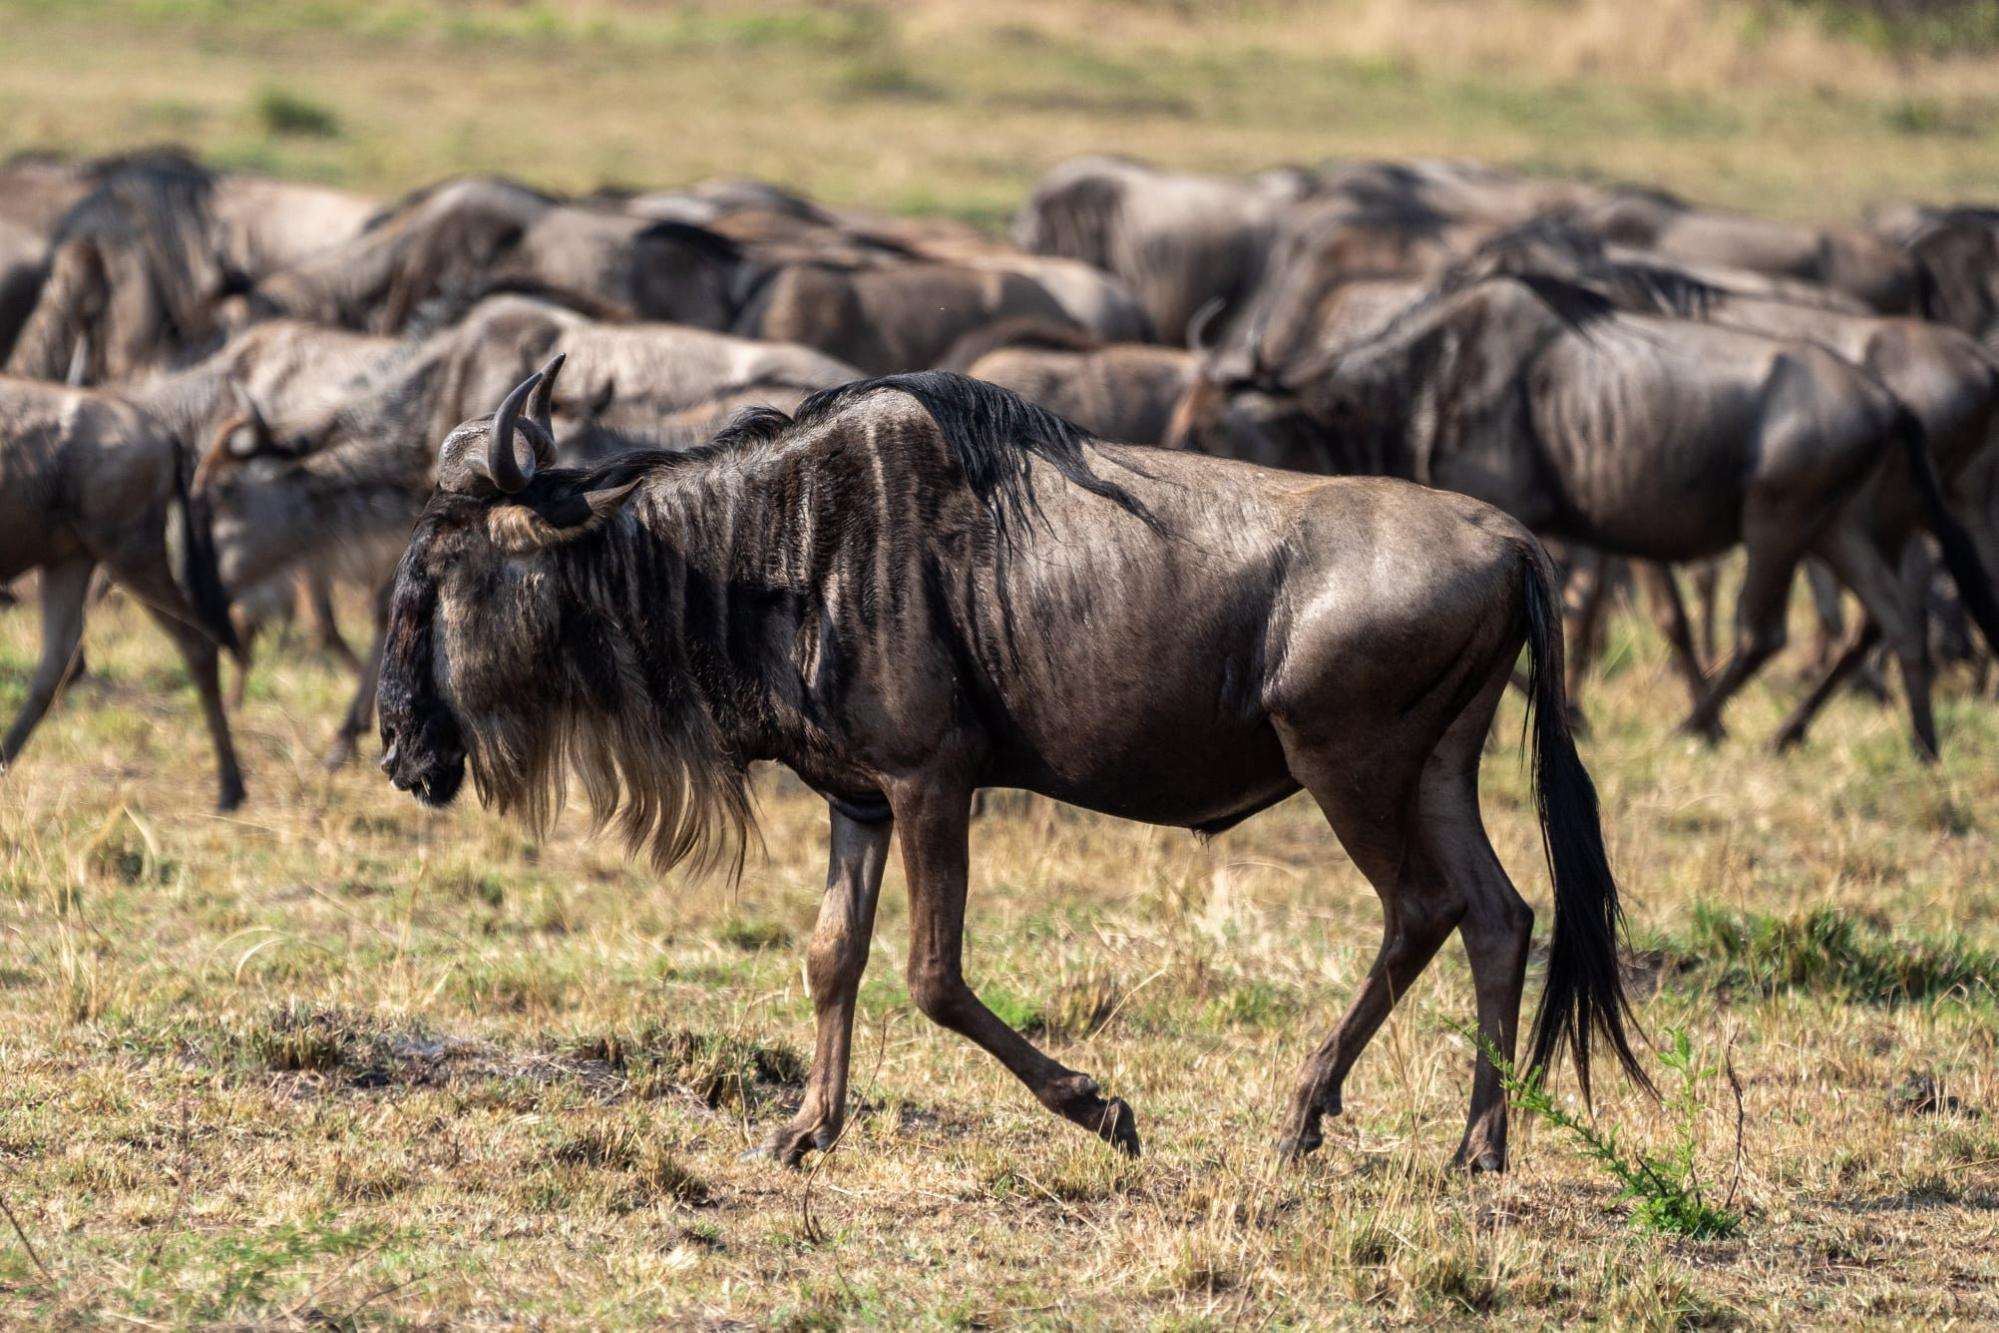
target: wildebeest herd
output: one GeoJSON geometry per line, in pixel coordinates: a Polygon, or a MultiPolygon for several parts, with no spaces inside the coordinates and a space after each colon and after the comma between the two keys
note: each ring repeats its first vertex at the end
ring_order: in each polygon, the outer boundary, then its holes
{"type": "MultiPolygon", "coordinates": [[[[44,649],[0,752],[10,783],[31,730],[80,669],[82,622],[100,572],[154,616],[185,658],[215,744],[224,809],[245,798],[218,667],[299,601],[342,652],[331,586],[365,589],[376,623],[328,761],[351,759],[379,706],[384,769],[397,786],[441,805],[470,777],[484,802],[542,828],[571,783],[657,867],[737,865],[754,820],[747,766],[774,760],[829,803],[828,887],[807,962],[819,1033],[803,1105],[763,1150],[793,1164],[841,1131],[852,1020],[893,828],[912,896],[909,989],[919,1009],[992,1053],[1050,1109],[1136,1152],[1132,1111],[1028,1042],[976,998],[960,971],[972,802],[983,787],[1015,787],[1122,817],[1214,833],[1307,790],[1384,903],[1383,945],[1346,1017],[1304,1065],[1279,1143],[1309,1153],[1358,1053],[1453,929],[1468,948],[1482,1043],[1512,1057],[1533,920],[1483,832],[1477,765],[1509,681],[1526,690],[1555,916],[1531,1066],[1570,1050],[1584,1080],[1599,1041],[1642,1083],[1617,964],[1619,910],[1592,785],[1575,751],[1576,693],[1608,599],[1627,578],[1645,591],[1693,697],[1687,729],[1719,738],[1726,701],[1783,646],[1792,584],[1807,572],[1823,624],[1819,681],[1775,739],[1795,744],[1824,700],[1884,649],[1900,678],[1919,755],[1936,758],[1932,659],[1998,641],[1999,211],[1900,206],[1861,226],[1805,226],[1704,209],[1661,193],[1440,161],[1370,162],[1224,179],[1093,157],[1051,171],[1002,242],[961,224],[836,210],[753,180],[563,199],[503,178],[453,179],[384,206],[339,191],[213,171],[174,152],[94,160],[24,156],[0,172],[0,584],[36,572],[44,649]],[[1742,548],[1732,649],[1716,661],[1717,561],[1742,548]],[[1696,575],[1701,615],[1682,603],[1676,567],[1696,575]]],[[[1497,1068],[1479,1056],[1460,1164],[1503,1167],[1507,1109],[1497,1068]]]]}

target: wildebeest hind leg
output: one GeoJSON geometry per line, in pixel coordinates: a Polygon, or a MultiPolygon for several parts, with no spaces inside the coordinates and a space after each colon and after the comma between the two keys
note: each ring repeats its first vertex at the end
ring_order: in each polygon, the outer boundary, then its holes
{"type": "Polygon", "coordinates": [[[1800,553],[1790,544],[1751,542],[1736,611],[1736,646],[1728,662],[1723,666],[1682,726],[1682,730],[1715,741],[1725,735],[1720,718],[1726,703],[1786,642],[1785,616],[1790,586],[1800,553]]]}
{"type": "Polygon", "coordinates": [[[889,821],[863,824],[834,810],[831,815],[827,885],[807,957],[807,975],[817,1026],[815,1049],[804,1098],[796,1115],[747,1156],[765,1156],[791,1167],[812,1149],[831,1149],[844,1122],[855,998],[867,963],[878,895],[893,826],[889,821]]]}
{"type": "Polygon", "coordinates": [[[1131,1109],[1120,1099],[1103,1099],[1094,1080],[1049,1058],[991,1012],[969,988],[962,976],[963,929],[968,865],[969,788],[944,790],[919,780],[896,784],[888,794],[898,829],[911,902],[910,953],[906,979],[917,1007],[939,1025],[969,1038],[1005,1065],[1047,1108],[1095,1133],[1120,1150],[1135,1156],[1141,1150],[1131,1109]]]}
{"type": "Polygon", "coordinates": [[[1419,832],[1419,795],[1415,775],[1406,770],[1421,763],[1420,756],[1399,773],[1382,758],[1408,746],[1386,739],[1369,759],[1356,757],[1345,745],[1316,745],[1280,728],[1292,772],[1315,798],[1346,851],[1381,897],[1384,936],[1378,954],[1339,1025],[1302,1065],[1277,1145],[1280,1155],[1295,1159],[1320,1147],[1322,1117],[1340,1114],[1343,1083],[1355,1060],[1461,919],[1465,906],[1419,832]],[[1355,772],[1369,772],[1365,783],[1355,783],[1355,772]]]}
{"type": "Polygon", "coordinates": [[[40,578],[42,653],[19,713],[0,744],[0,773],[11,765],[48,709],[81,664],[80,646],[90,582],[94,567],[88,559],[44,569],[40,578]]]}
{"type": "Polygon", "coordinates": [[[1926,629],[1910,603],[1909,595],[1879,548],[1856,525],[1842,524],[1823,539],[1820,549],[1830,567],[1861,602],[1869,618],[1899,662],[1907,696],[1916,753],[1926,763],[1939,757],[1931,696],[1931,674],[1926,629]]]}
{"type": "Polygon", "coordinates": [[[1507,1160],[1507,1101],[1499,1072],[1487,1055],[1487,1048],[1513,1063],[1534,915],[1502,867],[1484,828],[1478,798],[1478,761],[1501,690],[1496,681],[1455,723],[1425,767],[1420,787],[1418,833],[1432,860],[1465,904],[1459,929],[1473,977],[1480,1049],[1474,1056],[1474,1077],[1465,1133],[1452,1162],[1472,1171],[1503,1171],[1507,1160]]]}
{"type": "Polygon", "coordinates": [[[1879,629],[1870,617],[1855,631],[1848,644],[1810,692],[1794,709],[1773,737],[1772,747],[1782,752],[1803,742],[1811,723],[1827,701],[1861,664],[1880,638],[1879,629]]]}
{"type": "Polygon", "coordinates": [[[213,641],[200,629],[147,599],[148,612],[180,651],[197,693],[216,756],[218,771],[218,810],[228,812],[240,805],[246,793],[225,711],[219,677],[218,651],[213,641]]]}

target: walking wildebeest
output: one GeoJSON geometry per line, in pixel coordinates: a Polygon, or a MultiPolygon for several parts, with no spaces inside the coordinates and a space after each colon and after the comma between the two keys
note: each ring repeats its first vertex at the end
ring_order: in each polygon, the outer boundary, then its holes
{"type": "Polygon", "coordinates": [[[237,646],[204,532],[189,503],[188,484],[193,463],[180,441],[170,386],[148,395],[129,396],[0,377],[0,586],[31,570],[40,570],[42,651],[22,708],[0,742],[0,772],[8,769],[76,668],[91,578],[99,566],[141,603],[179,650],[198,693],[218,762],[220,809],[231,810],[244,798],[243,783],[223,707],[217,672],[217,646],[237,646]]]}
{"type": "MultiPolygon", "coordinates": [[[[1287,1155],[1313,1151],[1358,1053],[1454,928],[1470,954],[1481,1038],[1511,1058],[1532,919],[1485,838],[1477,794],[1479,754],[1522,644],[1531,654],[1538,804],[1556,887],[1552,953],[1530,1059],[1539,1068],[1567,1044],[1586,1084],[1594,1034],[1639,1081],[1615,952],[1619,913],[1591,784],[1566,729],[1560,624],[1543,553],[1523,526],[1482,502],[1385,479],[1322,479],[1131,446],[1105,445],[1012,394],[944,371],[852,383],[814,396],[793,417],[757,412],[698,451],[638,453],[587,469],[554,468],[546,373],[530,376],[490,415],[461,424],[440,445],[437,485],[397,570],[382,681],[383,767],[397,786],[441,806],[459,791],[468,762],[482,800],[542,827],[575,771],[596,809],[659,866],[737,862],[750,819],[746,765],[782,762],[830,803],[829,883],[807,963],[819,1029],[804,1105],[762,1148],[786,1164],[835,1142],[844,1113],[852,1019],[892,829],[899,829],[911,900],[910,994],[924,1013],[997,1057],[1048,1108],[1134,1154],[1139,1142],[1130,1108],[1035,1048],[978,1000],[961,973],[970,803],[980,787],[1013,787],[1127,818],[1215,833],[1306,789],[1383,901],[1384,943],[1347,1016],[1304,1065],[1279,1140],[1287,1155]]],[[[1480,1053],[1459,1163],[1479,1170],[1505,1166],[1507,1105],[1497,1070],[1480,1053]]]]}
{"type": "Polygon", "coordinates": [[[1920,703],[1927,698],[1927,654],[1870,526],[1866,487],[1884,466],[1906,467],[1927,525],[1941,540],[1951,572],[1977,611],[1994,607],[1972,543],[1944,505],[1921,422],[1873,376],[1823,347],[1710,324],[1622,313],[1596,292],[1541,276],[1496,276],[1418,303],[1365,345],[1298,361],[1247,387],[1227,389],[1202,379],[1176,412],[1172,443],[1310,471],[1401,476],[1485,498],[1541,533],[1615,554],[1666,563],[1706,559],[1740,544],[1747,554],[1734,655],[1697,701],[1685,728],[1717,739],[1725,703],[1786,641],[1785,606],[1794,571],[1807,554],[1819,555],[1857,596],[1893,647],[1910,686],[1912,721],[1919,752],[1935,753],[1934,727],[1920,703]]]}
{"type": "MultiPolygon", "coordinates": [[[[1726,290],[1658,263],[1613,258],[1564,225],[1541,222],[1497,236],[1452,270],[1445,284],[1461,284],[1499,273],[1541,273],[1593,289],[1623,310],[1710,322],[1785,339],[1802,339],[1824,346],[1873,374],[1920,421],[1946,502],[1963,523],[1986,571],[1999,568],[1999,540],[1989,512],[1995,414],[1999,414],[1999,368],[1971,336],[1928,321],[1847,313],[1806,303],[1726,290]]],[[[1887,567],[1903,570],[1904,603],[1916,641],[1927,644],[1930,560],[1914,539],[1929,522],[1920,479],[1903,464],[1882,467],[1856,503],[1863,526],[1887,567]]],[[[1830,687],[1822,683],[1777,734],[1779,746],[1798,743],[1830,687]]],[[[1691,659],[1692,643],[1676,606],[1664,614],[1677,655],[1691,659]]],[[[1929,710],[1925,678],[1910,681],[1912,710],[1920,733],[1929,710]]],[[[1699,693],[1699,664],[1683,661],[1682,667],[1699,693]]],[[[1669,579],[1657,588],[1669,602],[1678,600],[1669,579]]],[[[1979,589],[1966,594],[1968,605],[1978,605],[1979,589]]]]}

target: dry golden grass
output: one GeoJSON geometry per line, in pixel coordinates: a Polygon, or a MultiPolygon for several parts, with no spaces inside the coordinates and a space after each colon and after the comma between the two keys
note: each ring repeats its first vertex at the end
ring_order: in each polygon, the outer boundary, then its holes
{"type": "MultiPolygon", "coordinates": [[[[1736,739],[1713,753],[1670,733],[1677,694],[1649,637],[1620,621],[1588,745],[1631,905],[1647,1029],[1689,1028],[1704,1058],[1730,1058],[1746,1089],[1738,1239],[1697,1244],[1634,1231],[1606,1178],[1559,1135],[1527,1127],[1511,1176],[1470,1181],[1444,1171],[1467,1096],[1469,975],[1451,949],[1367,1052],[1319,1157],[1287,1171],[1267,1151],[1292,1071],[1342,1008],[1378,939],[1375,902],[1307,802],[1295,800],[1213,843],[1024,802],[977,827],[969,973],[988,1002],[1136,1105],[1148,1155],[1131,1164],[1043,1113],[990,1059],[916,1015],[900,978],[906,907],[892,868],[857,1031],[857,1118],[836,1154],[808,1176],[735,1160],[792,1096],[811,1029],[799,964],[822,873],[823,807],[774,773],[759,782],[767,847],[739,888],[652,878],[572,818],[540,844],[473,808],[427,813],[363,766],[328,777],[315,760],[345,682],[294,646],[258,669],[239,723],[253,798],[237,818],[210,814],[210,765],[189,695],[149,627],[114,599],[91,628],[91,676],[64,701],[0,792],[1,1023],[0,1188],[48,1272],[10,1234],[0,1241],[0,1312],[37,1320],[643,1323],[663,1318],[819,1327],[851,1324],[1175,1326],[1453,1321],[1477,1311],[1528,1324],[1596,1318],[1638,1326],[1999,1319],[1999,1162],[1993,802],[1999,778],[1999,719],[1956,684],[1942,710],[1949,760],[1933,773],[1911,762],[1898,718],[1857,698],[1835,704],[1812,748],[1782,761],[1758,748],[1795,686],[1783,668],[1741,702],[1736,739]],[[1790,940],[1731,963],[1697,915],[1799,922],[1822,908],[1858,922],[1869,959],[1790,940]],[[1888,995],[1923,949],[1971,979],[1911,1002],[1888,995]]],[[[1509,704],[1487,764],[1488,811],[1501,855],[1545,916],[1546,888],[1509,704]]],[[[1701,1087],[1701,1174],[1715,1196],[1731,1189],[1734,1103],[1718,1077],[1701,1087]]],[[[1625,1089],[1608,1089],[1597,1115],[1639,1145],[1663,1145],[1679,1126],[1625,1089]]],[[[0,712],[16,702],[33,650],[32,615],[0,618],[0,712]]]]}
{"type": "Polygon", "coordinates": [[[671,7],[628,0],[464,0],[434,7],[407,0],[62,0],[0,0],[0,150],[53,143],[101,151],[159,139],[186,141],[224,162],[392,193],[458,170],[506,170],[558,188],[670,183],[711,174],[762,173],[840,202],[951,212],[997,222],[1045,167],[1075,152],[1114,150],[1217,171],[1362,154],[1440,153],[1653,180],[1701,198],[1793,216],[1843,216],[1878,198],[1987,195],[1999,126],[1999,59],[1899,57],[1830,36],[1779,0],[1380,0],[1205,5],[1165,0],[1038,0],[1003,6],[960,0],[824,5],[723,0],[671,7]],[[288,117],[273,95],[331,117],[288,117]]]}
{"type": "MultiPolygon", "coordinates": [[[[1681,705],[1650,637],[1620,620],[1587,743],[1629,895],[1650,1031],[1686,1026],[1708,1059],[1727,1051],[1745,1086],[1740,1239],[1693,1244],[1634,1231],[1608,1180],[1558,1135],[1526,1127],[1505,1179],[1447,1175],[1468,1087],[1468,973],[1451,949],[1367,1053],[1319,1158],[1280,1170],[1266,1151],[1294,1067],[1342,1008],[1378,940],[1375,902],[1307,803],[1292,801],[1212,844],[1026,802],[977,827],[970,975],[986,1000],[1136,1105],[1148,1156],[1129,1164],[1044,1113],[987,1058],[914,1014],[900,976],[906,909],[892,868],[856,1041],[857,1118],[838,1152],[807,1177],[735,1159],[788,1102],[810,1026],[799,962],[823,874],[821,808],[774,773],[760,781],[767,847],[738,889],[652,878],[573,819],[538,844],[474,809],[425,813],[364,765],[329,777],[316,764],[346,682],[294,645],[260,666],[238,725],[253,796],[238,818],[210,814],[211,767],[189,695],[162,642],[115,599],[90,628],[90,668],[0,790],[0,1192],[34,1251],[0,1221],[0,1322],[230,1322],[1079,1326],[1602,1321],[1637,1326],[1999,1321],[1999,1018],[1992,995],[1999,715],[1951,682],[1942,769],[1915,766],[1894,713],[1842,699],[1809,750],[1780,761],[1759,748],[1796,688],[1782,664],[1734,710],[1737,739],[1711,753],[1671,733],[1681,705]],[[1855,943],[1809,934],[1822,909],[1860,924],[1855,943]],[[1764,922],[1759,941],[1728,956],[1728,925],[1764,922]]],[[[888,8],[610,3],[34,3],[0,3],[0,149],[53,143],[94,150],[177,137],[227,162],[391,192],[447,171],[502,168],[563,188],[755,172],[843,201],[1000,219],[1043,166],[1073,151],[1116,149],[1209,169],[1372,152],[1441,152],[1658,180],[1702,197],[1798,216],[1846,214],[1879,196],[1984,194],[1994,177],[1999,62],[1900,61],[1764,12],[1704,0],[1224,5],[918,0],[888,8]]],[[[1546,923],[1546,887],[1509,704],[1486,769],[1495,842],[1546,923]]],[[[1702,1178],[1720,1195],[1733,1177],[1733,1100],[1718,1078],[1701,1087],[1702,1178]]],[[[18,704],[35,646],[33,610],[0,612],[0,716],[18,704]]],[[[1597,1114],[1640,1145],[1664,1144],[1679,1127],[1626,1090],[1610,1088],[1597,1114]]]]}

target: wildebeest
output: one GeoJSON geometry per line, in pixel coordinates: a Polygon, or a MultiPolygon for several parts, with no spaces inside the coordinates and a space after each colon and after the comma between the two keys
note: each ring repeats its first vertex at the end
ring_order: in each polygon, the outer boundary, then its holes
{"type": "Polygon", "coordinates": [[[1686,729],[1716,738],[1727,699],[1785,643],[1785,601],[1799,560],[1817,553],[1856,595],[1894,648],[1908,680],[1918,749],[1933,755],[1925,650],[1873,532],[1863,491],[1884,466],[1903,466],[1960,586],[1990,596],[1969,539],[1944,506],[1921,422],[1873,376],[1815,343],[1781,340],[1718,325],[1622,313],[1597,293],[1545,276],[1501,276],[1438,292],[1365,344],[1287,365],[1257,384],[1227,389],[1204,379],[1176,415],[1175,443],[1310,471],[1400,476],[1480,496],[1542,533],[1616,554],[1666,563],[1705,559],[1741,544],[1747,555],[1734,654],[1693,708],[1686,729]]]}
{"type": "Polygon", "coordinates": [[[731,242],[701,227],[645,219],[611,207],[570,202],[509,179],[477,177],[445,181],[419,190],[376,214],[358,234],[262,281],[248,297],[249,313],[303,318],[373,332],[406,332],[427,302],[513,282],[572,292],[633,318],[669,320],[710,328],[726,327],[736,305],[731,289],[740,256],[731,242]]]}
{"type": "MultiPolygon", "coordinates": [[[[1531,1060],[1539,1067],[1567,1043],[1586,1082],[1593,1034],[1642,1080],[1627,1039],[1616,951],[1618,908],[1591,787],[1564,721],[1561,632],[1544,556],[1524,527],[1483,503],[1390,480],[1313,478],[1161,451],[1093,443],[1075,427],[1003,390],[942,371],[846,384],[808,399],[795,417],[761,412],[690,453],[639,452],[589,469],[557,468],[541,372],[441,443],[437,485],[397,570],[382,683],[383,768],[398,787],[443,805],[471,771],[482,800],[540,827],[558,806],[572,768],[596,809],[660,867],[736,861],[750,818],[746,765],[780,761],[830,803],[829,884],[807,963],[819,1029],[804,1105],[762,1150],[787,1164],[834,1143],[844,1115],[851,1023],[892,828],[899,829],[911,900],[910,992],[923,1013],[995,1055],[1048,1108],[1133,1153],[1139,1142],[1131,1109],[1033,1046],[978,1000],[962,974],[969,804],[980,787],[1016,787],[1122,817],[1216,833],[1304,788],[1383,900],[1384,945],[1345,1019],[1304,1065],[1280,1137],[1288,1155],[1314,1150],[1358,1052],[1455,927],[1473,965],[1481,1038],[1511,1057],[1533,915],[1503,871],[1480,825],[1476,771],[1493,712],[1524,642],[1533,658],[1537,795],[1555,882],[1555,933],[1531,1060]]],[[[1480,1053],[1459,1163],[1478,1170],[1505,1165],[1506,1103],[1497,1072],[1480,1053]]]]}
{"type": "Polygon", "coordinates": [[[372,204],[338,190],[215,173],[177,152],[154,152],[111,161],[93,168],[91,189],[59,218],[50,235],[46,277],[7,364],[11,374],[88,383],[123,381],[209,349],[222,335],[225,301],[272,271],[292,265],[358,229],[372,204]]]}
{"type": "Polygon", "coordinates": [[[940,366],[1004,387],[1080,426],[1099,439],[1156,446],[1163,441],[1172,413],[1199,370],[1199,355],[1171,347],[1140,343],[1106,343],[1069,327],[1033,321],[1006,321],[968,336],[952,349],[940,366]]]}
{"type": "Polygon", "coordinates": [[[1966,332],[1999,354],[1999,208],[1969,205],[1944,208],[1908,206],[1879,213],[1874,224],[1888,240],[1902,247],[1924,275],[1924,316],[1966,332]]]}
{"type": "Polygon", "coordinates": [[[240,804],[245,790],[222,704],[217,667],[217,646],[236,646],[204,531],[187,497],[192,461],[184,447],[171,386],[147,395],[129,396],[0,377],[0,586],[31,570],[39,570],[43,648],[21,709],[0,743],[0,771],[13,765],[29,737],[76,668],[91,578],[99,567],[140,602],[179,650],[197,690],[219,765],[218,806],[226,811],[240,804]]]}
{"type": "Polygon", "coordinates": [[[872,374],[936,366],[966,335],[1003,320],[1024,319],[1070,324],[1106,342],[1145,341],[1152,332],[1148,317],[1116,279],[1078,262],[1018,256],[945,261],[925,259],[860,267],[807,261],[784,265],[753,287],[732,327],[740,335],[817,347],[872,374]]]}
{"type": "MultiPolygon", "coordinates": [[[[1828,348],[1874,375],[1921,423],[1935,472],[1951,510],[1961,517],[1986,571],[1999,567],[1999,537],[1988,514],[1995,419],[1999,417],[1999,366],[1965,333],[1926,321],[1852,314],[1805,303],[1721,289],[1664,265],[1611,258],[1561,227],[1541,223],[1495,238],[1454,269],[1451,281],[1465,282],[1494,273],[1544,273],[1588,287],[1626,310],[1708,321],[1779,338],[1808,340],[1828,348]]],[[[1928,523],[1928,506],[1907,466],[1892,462],[1879,471],[1856,502],[1856,517],[1890,569],[1913,559],[1904,581],[1904,603],[1916,642],[1927,644],[1927,561],[1910,543],[1928,523]]],[[[1821,687],[1777,734],[1780,746],[1798,742],[1826,693],[1821,687]]],[[[1919,733],[1929,712],[1925,676],[1909,681],[1919,733]]],[[[1966,594],[1976,604],[1981,591],[1966,594]]]]}
{"type": "Polygon", "coordinates": [[[1810,283],[1850,295],[1879,313],[1915,313],[1920,311],[1924,288],[1920,266],[1890,243],[1860,227],[1811,226],[1695,206],[1663,191],[1628,188],[1616,190],[1595,206],[1573,212],[1570,221],[1606,241],[1647,250],[1669,261],[1701,265],[1722,265],[1810,283]]]}
{"type": "MultiPolygon", "coordinates": [[[[435,475],[432,443],[477,402],[489,402],[542,357],[571,354],[590,357],[590,371],[569,381],[563,400],[555,404],[563,445],[581,459],[639,444],[684,445],[707,437],[727,413],[752,403],[794,405],[810,392],[857,377],[853,368],[807,348],[759,343],[713,332],[667,324],[604,325],[545,301],[504,294],[481,301],[459,322],[430,335],[403,340],[339,335],[372,349],[354,372],[313,387],[317,413],[300,413],[303,392],[292,390],[293,410],[219,426],[202,460],[201,498],[209,514],[223,584],[235,595],[311,560],[370,590],[382,590],[435,475]]],[[[345,763],[371,720],[384,605],[378,597],[375,646],[325,759],[330,767],[345,763]]]]}
{"type": "Polygon", "coordinates": [[[1027,251],[1082,260],[1122,279],[1141,302],[1161,338],[1180,345],[1187,341],[1195,315],[1212,301],[1221,300],[1224,321],[1258,284],[1279,214],[1289,205],[1310,194],[1316,185],[1308,172],[1280,168],[1243,180],[1160,170],[1123,157],[1083,157],[1058,165],[1041,180],[1013,224],[1014,241],[1027,251]]]}

